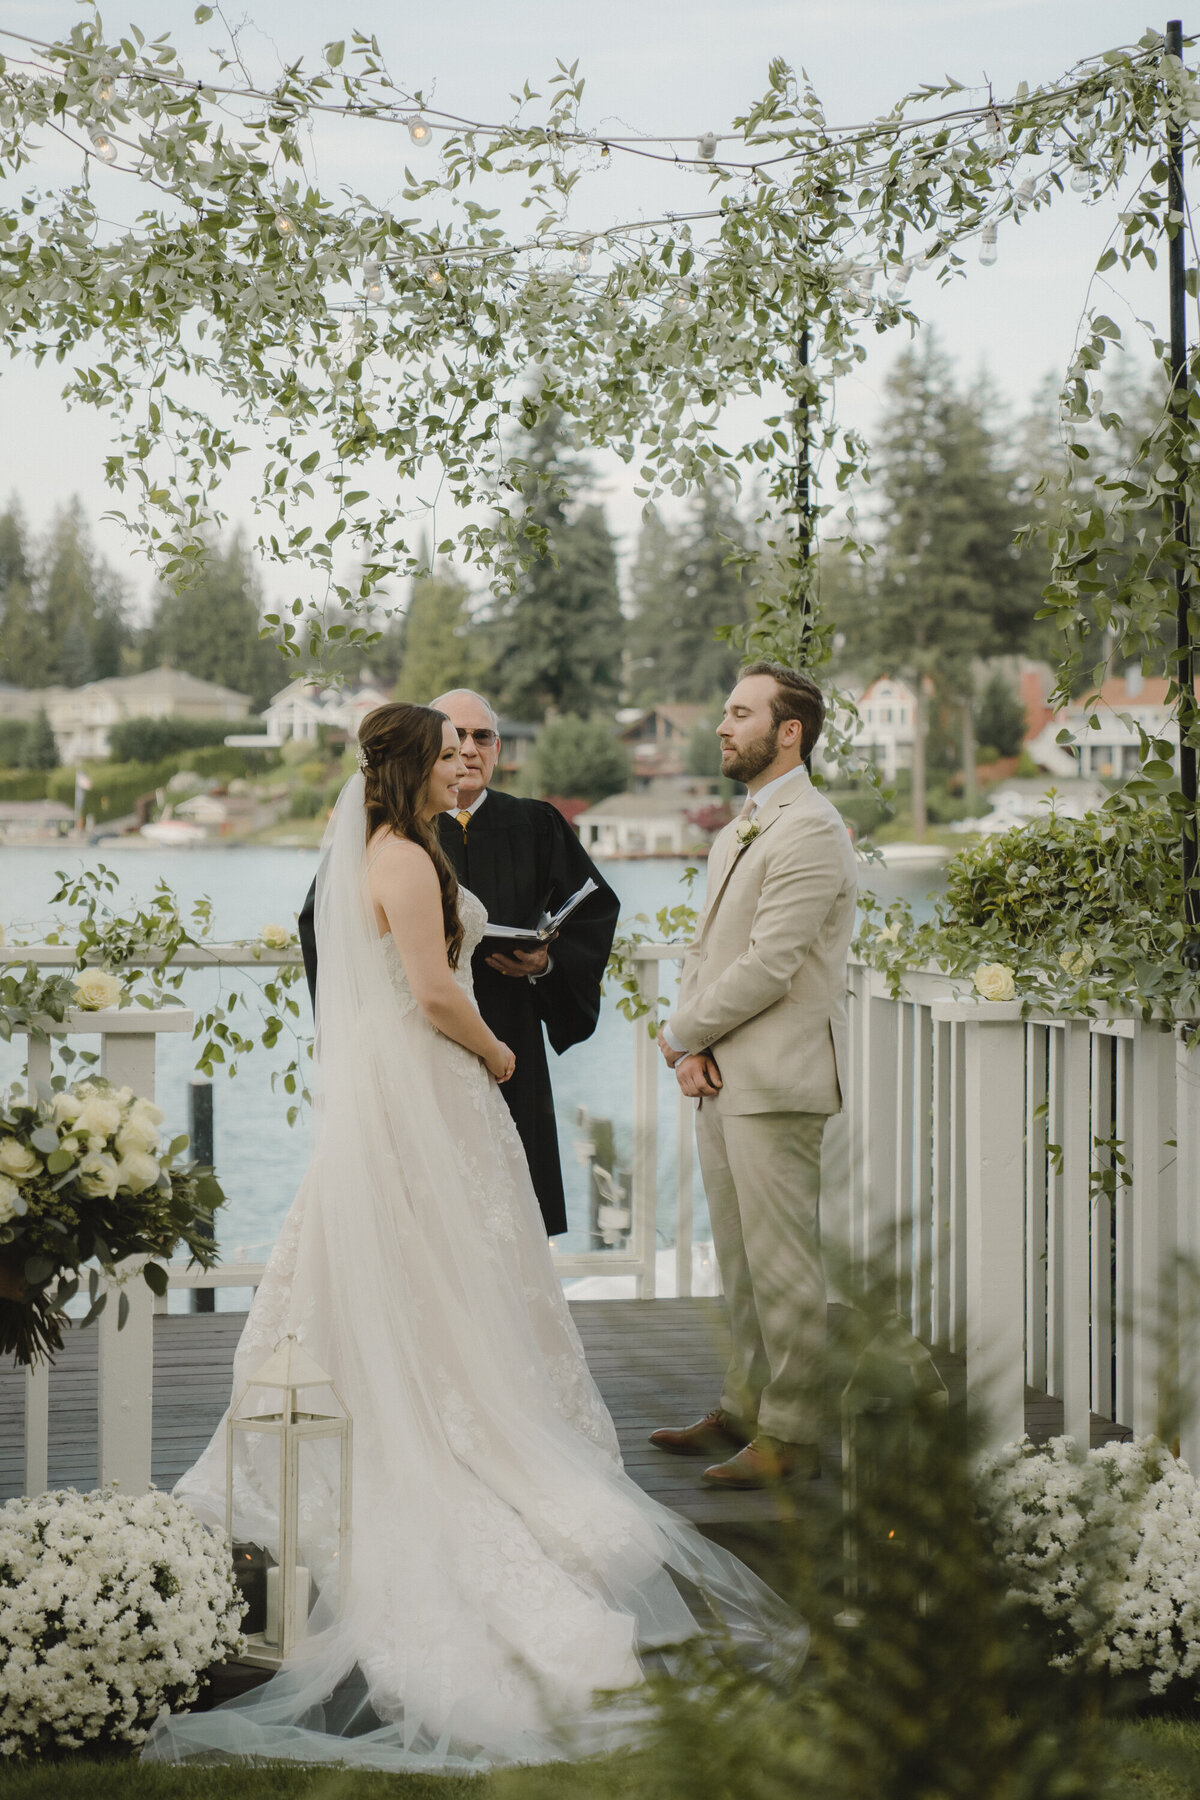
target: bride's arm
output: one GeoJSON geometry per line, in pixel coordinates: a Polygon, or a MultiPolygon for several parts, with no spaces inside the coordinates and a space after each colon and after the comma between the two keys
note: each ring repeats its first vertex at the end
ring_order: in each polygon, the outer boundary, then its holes
{"type": "Polygon", "coordinates": [[[440,886],[431,859],[419,845],[395,839],[380,850],[368,873],[372,900],[395,941],[412,993],[431,1025],[482,1058],[499,1081],[507,1078],[514,1060],[511,1051],[492,1033],[469,997],[453,979],[447,958],[440,886]]]}

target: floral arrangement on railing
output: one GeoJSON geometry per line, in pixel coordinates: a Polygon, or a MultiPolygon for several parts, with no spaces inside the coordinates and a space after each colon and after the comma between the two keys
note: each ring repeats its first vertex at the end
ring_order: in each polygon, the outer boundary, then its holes
{"type": "MultiPolygon", "coordinates": [[[[79,1291],[82,1267],[89,1262],[89,1309],[81,1324],[91,1324],[108,1302],[103,1277],[114,1280],[118,1263],[142,1256],[142,1277],[157,1296],[166,1293],[169,1278],[163,1263],[182,1242],[193,1261],[207,1268],[216,1258],[212,1216],[225,1198],[210,1168],[179,1162],[189,1143],[184,1135],[161,1147],[162,1111],[131,1091],[94,1078],[29,1099],[18,1086],[0,1104],[0,1351],[27,1365],[61,1348],[66,1307],[79,1291]]],[[[130,1302],[121,1286],[117,1326],[123,1326],[130,1302]]]]}
{"type": "Polygon", "coordinates": [[[1051,1629],[1057,1667],[1144,1675],[1154,1695],[1200,1674],[1200,1481],[1162,1444],[1151,1437],[1083,1452],[1070,1438],[1057,1438],[1041,1450],[1026,1439],[1007,1445],[982,1471],[985,1515],[1017,1605],[1039,1613],[1051,1629]]]}
{"type": "Polygon", "coordinates": [[[163,1707],[184,1707],[197,1699],[199,1676],[242,1648],[240,1622],[244,1609],[226,1544],[204,1528],[185,1505],[158,1491],[130,1497],[108,1489],[83,1494],[70,1490],[10,1501],[0,1509],[0,1665],[5,1669],[0,1698],[0,1755],[26,1757],[90,1746],[139,1746],[163,1707]]]}
{"type": "Polygon", "coordinates": [[[862,923],[853,948],[860,960],[888,975],[893,995],[899,997],[905,974],[929,967],[969,982],[985,1001],[1020,1000],[1027,1010],[1092,1013],[1106,1007],[1135,1007],[1144,1017],[1165,1016],[1181,1022],[1200,1021],[1200,977],[1183,964],[1182,881],[1176,818],[1168,797],[1141,792],[1151,784],[1134,782],[1080,820],[1054,812],[966,848],[947,864],[945,888],[930,919],[918,923],[904,900],[882,906],[868,893],[861,898],[862,923]]]}
{"type": "MultiPolygon", "coordinates": [[[[150,903],[121,915],[108,902],[117,887],[117,876],[102,863],[73,876],[57,870],[58,887],[49,905],[66,905],[78,915],[77,921],[48,933],[41,941],[56,944],[74,941],[77,974],[43,974],[33,962],[0,976],[0,1039],[21,1028],[45,1037],[47,1021],[61,1022],[67,1010],[131,1004],[149,1008],[184,1004],[178,994],[186,971],[177,960],[180,950],[206,948],[212,932],[211,903],[205,898],[194,903],[186,919],[170,886],[160,878],[150,903]]],[[[242,987],[222,987],[213,1006],[197,1010],[194,1039],[199,1046],[196,1068],[211,1077],[220,1066],[233,1076],[239,1058],[260,1046],[270,1050],[290,1033],[293,1053],[284,1069],[272,1071],[272,1086],[280,1086],[289,1098],[287,1121],[294,1124],[309,1094],[304,1071],[311,1056],[311,1035],[301,1029],[302,1007],[290,991],[304,976],[298,953],[294,962],[266,965],[271,973],[259,981],[245,972],[261,1015],[251,1031],[247,1017],[252,1000],[242,987]]],[[[248,960],[260,961],[264,952],[286,951],[298,946],[294,931],[270,922],[245,946],[248,960]]],[[[95,1060],[64,1046],[56,1052],[63,1063],[95,1060]]]]}

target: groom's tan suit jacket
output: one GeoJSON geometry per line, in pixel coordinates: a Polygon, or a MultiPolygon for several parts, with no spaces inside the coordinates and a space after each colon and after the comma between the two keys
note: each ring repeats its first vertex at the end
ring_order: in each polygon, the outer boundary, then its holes
{"type": "Polygon", "coordinates": [[[710,851],[706,899],[682,969],[679,1004],[669,1023],[672,1033],[688,1051],[711,1050],[724,1082],[715,1105],[726,1115],[784,1111],[829,1114],[840,1111],[849,1067],[844,966],[856,916],[856,861],[844,821],[801,768],[771,794],[750,822],[734,821],[719,834],[710,851]]]}

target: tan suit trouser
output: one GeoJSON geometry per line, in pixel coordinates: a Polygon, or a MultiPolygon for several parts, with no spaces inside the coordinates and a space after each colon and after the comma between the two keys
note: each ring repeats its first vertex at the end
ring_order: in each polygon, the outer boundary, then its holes
{"type": "Polygon", "coordinates": [[[820,1380],[826,1320],[826,1292],[820,1252],[818,1218],[821,1146],[827,1116],[809,1113],[723,1114],[704,1101],[697,1110],[697,1144],[732,1334],[732,1352],[720,1403],[751,1435],[758,1432],[792,1443],[817,1443],[820,1432],[820,1380]]]}

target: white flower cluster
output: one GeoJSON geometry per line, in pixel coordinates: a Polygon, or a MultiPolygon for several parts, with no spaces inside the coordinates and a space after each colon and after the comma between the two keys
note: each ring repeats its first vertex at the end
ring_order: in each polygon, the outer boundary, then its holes
{"type": "MultiPolygon", "coordinates": [[[[165,1114],[150,1101],[135,1096],[129,1087],[114,1088],[86,1082],[58,1092],[53,1099],[53,1120],[60,1133],[59,1148],[78,1160],[77,1174],[80,1189],[88,1198],[113,1197],[120,1188],[137,1194],[154,1185],[159,1179],[160,1133],[165,1114]]],[[[5,1140],[0,1140],[0,1170],[12,1174],[3,1161],[5,1140]]]]}
{"type": "Polygon", "coordinates": [[[1013,1584],[1013,1598],[1037,1608],[1056,1629],[1064,1647],[1055,1662],[1064,1667],[1078,1662],[1099,1670],[1146,1672],[1154,1694],[1200,1673],[1200,1483],[1185,1465],[1153,1438],[1110,1444],[1083,1454],[1071,1439],[1057,1438],[1040,1450],[1026,1439],[1007,1445],[985,1469],[986,1511],[1000,1553],[1013,1584]]]}
{"type": "Polygon", "coordinates": [[[184,1707],[197,1697],[197,1678],[205,1669],[242,1649],[240,1622],[244,1606],[234,1582],[229,1550],[183,1505],[160,1491],[128,1497],[106,1488],[82,1495],[71,1489],[6,1503],[0,1516],[0,1755],[25,1755],[97,1742],[139,1745],[164,1707],[184,1707]]]}

